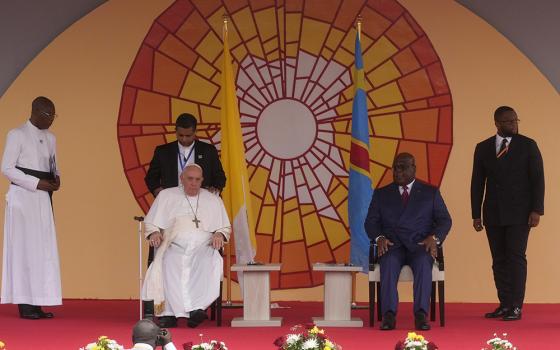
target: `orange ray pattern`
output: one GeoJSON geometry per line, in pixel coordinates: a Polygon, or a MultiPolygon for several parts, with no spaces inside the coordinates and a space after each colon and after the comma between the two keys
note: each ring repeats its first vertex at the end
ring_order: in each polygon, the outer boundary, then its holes
{"type": "Polygon", "coordinates": [[[134,196],[145,213],[154,200],[143,181],[154,147],[175,139],[173,123],[178,113],[189,112],[198,117],[197,137],[220,147],[219,101],[222,52],[222,16],[227,13],[230,18],[230,46],[235,62],[237,88],[257,231],[257,261],[282,263],[282,271],[272,276],[271,285],[274,289],[313,287],[323,283],[322,274],[312,273],[311,267],[314,262],[347,262],[349,258],[349,234],[347,208],[348,172],[350,157],[355,20],[360,13],[363,18],[361,37],[371,145],[369,166],[374,186],[379,187],[392,182],[391,163],[396,153],[405,151],[416,155],[417,178],[437,186],[441,184],[453,142],[453,109],[451,94],[442,63],[426,34],[402,5],[395,0],[266,0],[177,0],[155,20],[139,49],[123,87],[117,129],[123,168],[134,196]]]}

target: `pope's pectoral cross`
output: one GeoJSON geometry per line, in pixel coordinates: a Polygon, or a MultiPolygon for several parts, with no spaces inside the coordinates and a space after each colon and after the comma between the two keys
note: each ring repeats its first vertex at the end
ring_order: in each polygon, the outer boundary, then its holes
{"type": "Polygon", "coordinates": [[[199,224],[201,221],[197,219],[196,215],[195,217],[192,221],[194,224],[195,222],[196,228],[199,228],[199,224]]]}
{"type": "Polygon", "coordinates": [[[197,197],[197,201],[196,210],[194,210],[192,206],[188,197],[187,195],[186,198],[192,213],[193,213],[194,219],[191,221],[196,224],[196,228],[199,228],[199,224],[201,221],[197,218],[197,214],[199,206],[198,207],[199,194],[197,197]]]}

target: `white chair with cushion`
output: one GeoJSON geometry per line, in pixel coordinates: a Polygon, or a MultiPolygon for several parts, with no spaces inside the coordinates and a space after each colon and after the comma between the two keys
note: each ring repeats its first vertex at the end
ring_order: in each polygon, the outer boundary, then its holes
{"type": "MultiPolygon", "coordinates": [[[[432,270],[432,288],[430,304],[431,304],[430,319],[434,323],[436,316],[436,282],[437,284],[437,289],[439,309],[440,326],[445,326],[445,299],[444,295],[445,287],[444,283],[445,279],[443,249],[441,245],[438,245],[437,254],[432,270]]],[[[370,242],[370,254],[369,274],[368,278],[369,282],[369,304],[370,328],[374,325],[374,317],[376,305],[376,293],[377,295],[377,317],[380,322],[382,318],[381,312],[380,291],[380,269],[378,259],[377,246],[374,242],[370,242]]],[[[413,274],[411,268],[406,264],[401,270],[399,278],[399,282],[413,282],[413,274]]]]}

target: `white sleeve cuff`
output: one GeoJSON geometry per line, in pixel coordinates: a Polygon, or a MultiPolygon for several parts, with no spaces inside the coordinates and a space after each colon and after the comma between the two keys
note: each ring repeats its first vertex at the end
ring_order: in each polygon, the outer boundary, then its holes
{"type": "Polygon", "coordinates": [[[152,233],[157,232],[161,232],[159,228],[156,226],[152,224],[148,223],[144,221],[144,230],[145,238],[148,239],[148,238],[152,233]]]}

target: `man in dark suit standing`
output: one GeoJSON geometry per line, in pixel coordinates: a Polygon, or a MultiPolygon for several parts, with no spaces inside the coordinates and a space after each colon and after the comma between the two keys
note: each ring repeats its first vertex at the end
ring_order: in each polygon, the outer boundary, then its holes
{"type": "MultiPolygon", "coordinates": [[[[188,164],[196,163],[203,169],[203,178],[202,187],[214,193],[219,194],[225,186],[226,178],[216,148],[212,145],[195,139],[197,120],[193,115],[186,113],[182,113],[176,120],[176,132],[177,140],[163,145],[157,146],[145,177],[145,183],[152,194],[156,197],[160,191],[166,188],[175,187],[179,186],[179,176],[188,164]]],[[[153,302],[144,302],[144,317],[150,318],[154,318],[154,311],[153,302]]],[[[150,246],[148,257],[148,265],[150,265],[154,257],[154,248],[150,246]]]]}
{"type": "Polygon", "coordinates": [[[432,271],[433,261],[437,253],[437,245],[442,243],[451,228],[451,218],[438,189],[415,180],[415,159],[410,153],[399,153],[393,163],[393,183],[376,190],[373,194],[365,224],[365,229],[371,240],[375,240],[380,258],[381,295],[380,296],[383,319],[380,330],[390,330],[395,328],[398,302],[397,285],[402,265],[410,265],[414,275],[414,306],[415,326],[417,330],[429,330],[430,326],[426,318],[428,311],[432,285],[432,271]]]}
{"type": "Polygon", "coordinates": [[[195,163],[201,166],[203,170],[203,182],[202,187],[218,194],[225,187],[226,179],[216,148],[212,145],[195,139],[197,121],[195,117],[187,113],[179,115],[176,121],[176,130],[177,140],[163,145],[157,146],[149,168],[145,177],[146,184],[151,193],[155,196],[163,189],[178,186],[180,174],[187,164],[195,163]]]}
{"type": "Polygon", "coordinates": [[[524,299],[527,269],[526,250],[530,228],[538,225],[540,218],[544,213],[544,195],[545,191],[543,161],[537,145],[535,141],[518,133],[518,116],[511,107],[501,106],[494,112],[494,119],[497,130],[497,134],[476,145],[471,182],[471,199],[473,226],[476,231],[481,231],[485,225],[493,262],[492,267],[500,305],[492,312],[485,314],[485,318],[501,318],[508,321],[521,319],[521,311],[524,299]],[[481,211],[484,196],[482,220],[481,211]]]}

